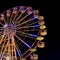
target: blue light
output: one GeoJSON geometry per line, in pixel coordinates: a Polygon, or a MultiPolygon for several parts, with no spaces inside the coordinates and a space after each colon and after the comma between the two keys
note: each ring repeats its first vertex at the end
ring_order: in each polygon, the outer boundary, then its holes
{"type": "Polygon", "coordinates": [[[20,52],[17,48],[17,52],[20,58],[20,52]]]}
{"type": "Polygon", "coordinates": [[[27,9],[27,7],[25,10],[26,13],[27,9]]]}
{"type": "Polygon", "coordinates": [[[35,26],[31,26],[34,27],[39,27],[41,25],[33,25],[35,26]]]}
{"type": "Polygon", "coordinates": [[[30,46],[29,45],[25,43],[26,46],[30,48],[30,46]]]}
{"type": "Polygon", "coordinates": [[[37,35],[29,34],[30,36],[35,37],[39,37],[37,35]]]}
{"type": "Polygon", "coordinates": [[[39,16],[35,17],[34,19],[34,17],[30,20],[33,20],[39,18],[37,17],[39,16]]]}
{"type": "Polygon", "coordinates": [[[20,9],[20,7],[18,11],[22,10],[20,9]]]}
{"type": "Polygon", "coordinates": [[[0,56],[0,60],[2,56],[2,55],[1,53],[0,56]]]}
{"type": "MultiPolygon", "coordinates": [[[[26,7],[25,11],[26,13],[27,9],[26,7]]],[[[19,12],[21,9],[20,7],[19,12]]]]}

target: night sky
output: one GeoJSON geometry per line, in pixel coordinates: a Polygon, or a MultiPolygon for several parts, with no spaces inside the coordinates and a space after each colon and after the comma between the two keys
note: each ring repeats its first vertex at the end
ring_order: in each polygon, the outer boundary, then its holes
{"type": "MultiPolygon", "coordinates": [[[[49,15],[49,11],[51,12],[51,10],[48,9],[51,8],[49,5],[48,1],[45,0],[13,0],[13,1],[10,1],[8,0],[7,2],[6,0],[0,0],[0,13],[1,13],[7,10],[8,9],[16,6],[30,6],[33,7],[33,9],[36,9],[40,11],[40,15],[44,16],[45,17],[45,22],[47,27],[47,31],[48,31],[48,33],[47,36],[45,36],[45,40],[44,41],[45,41],[46,45],[45,48],[42,49],[38,49],[37,53],[39,54],[39,60],[60,60],[59,58],[60,58],[60,49],[59,49],[60,45],[59,45],[60,43],[59,43],[59,39],[58,38],[59,38],[59,35],[58,35],[59,33],[58,31],[55,31],[56,28],[55,28],[55,25],[56,25],[54,21],[56,20],[52,19],[52,17],[51,17],[52,13],[51,13],[51,15],[49,15]],[[58,38],[57,37],[58,36],[58,38]],[[55,24],[55,25],[54,24],[55,24]],[[54,29],[55,28],[55,29],[54,29]]],[[[50,4],[51,5],[51,4],[50,4]]]]}

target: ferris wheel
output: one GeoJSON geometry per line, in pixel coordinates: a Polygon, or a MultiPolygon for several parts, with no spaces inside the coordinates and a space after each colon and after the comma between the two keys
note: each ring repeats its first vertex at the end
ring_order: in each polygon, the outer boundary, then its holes
{"type": "Polygon", "coordinates": [[[45,43],[43,42],[44,38],[44,37],[47,33],[46,26],[45,27],[44,17],[43,16],[39,16],[39,11],[37,10],[32,9],[32,7],[24,6],[16,6],[18,7],[14,7],[6,11],[1,14],[0,15],[0,59],[2,60],[6,59],[4,60],[26,60],[26,59],[29,55],[31,60],[32,60],[36,59],[34,60],[38,60],[38,55],[33,52],[37,51],[36,47],[37,49],[37,47],[42,48],[44,47],[45,43]]]}

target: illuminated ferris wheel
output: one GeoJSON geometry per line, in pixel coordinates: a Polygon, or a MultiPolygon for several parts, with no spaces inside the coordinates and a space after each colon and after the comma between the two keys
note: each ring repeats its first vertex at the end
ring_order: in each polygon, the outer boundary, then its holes
{"type": "Polygon", "coordinates": [[[0,60],[5,60],[3,59],[8,60],[26,60],[27,57],[30,56],[30,59],[33,60],[38,60],[38,55],[33,52],[37,51],[36,47],[37,49],[37,47],[42,48],[44,47],[45,43],[43,42],[44,38],[44,37],[47,33],[46,26],[45,27],[44,17],[43,16],[39,16],[39,11],[37,10],[32,9],[32,7],[24,6],[16,6],[18,7],[14,7],[6,11],[1,14],[0,15],[0,60]]]}

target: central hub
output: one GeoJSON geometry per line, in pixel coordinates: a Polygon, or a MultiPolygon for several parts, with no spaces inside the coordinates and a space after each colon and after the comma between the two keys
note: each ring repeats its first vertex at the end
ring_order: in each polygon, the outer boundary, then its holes
{"type": "Polygon", "coordinates": [[[5,32],[5,28],[7,30],[9,34],[14,35],[16,32],[14,25],[9,23],[10,24],[5,24],[3,27],[5,32]]]}
{"type": "Polygon", "coordinates": [[[2,27],[5,29],[7,29],[7,27],[10,31],[14,29],[14,28],[13,24],[6,24],[2,27]]]}

